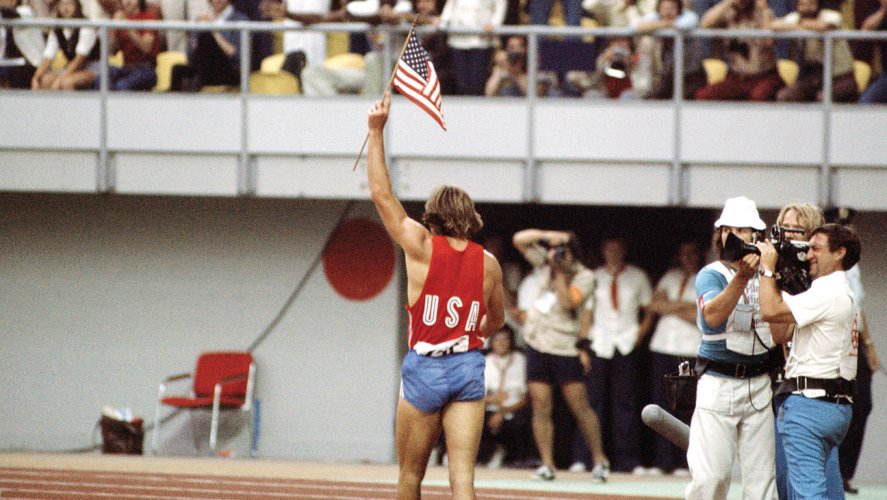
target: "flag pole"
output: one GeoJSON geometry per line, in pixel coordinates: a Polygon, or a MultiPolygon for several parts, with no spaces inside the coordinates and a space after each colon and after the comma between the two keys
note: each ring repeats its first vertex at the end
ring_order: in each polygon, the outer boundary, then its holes
{"type": "MultiPolygon", "coordinates": [[[[419,18],[420,14],[417,13],[411,24],[408,34],[397,59],[388,82],[384,91],[383,92],[383,97],[390,89],[396,76],[397,66],[402,58],[410,39],[413,34],[414,28],[419,18]]],[[[351,170],[355,171],[365,149],[369,138],[369,131],[365,137],[365,138],[351,170]]]]}

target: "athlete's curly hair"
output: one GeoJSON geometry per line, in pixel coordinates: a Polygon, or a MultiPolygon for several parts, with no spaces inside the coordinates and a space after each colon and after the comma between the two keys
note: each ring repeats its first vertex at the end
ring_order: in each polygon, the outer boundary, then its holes
{"type": "Polygon", "coordinates": [[[432,192],[425,204],[425,212],[422,217],[422,221],[435,235],[448,236],[458,238],[469,239],[482,229],[483,223],[481,216],[475,210],[474,203],[465,191],[455,186],[444,185],[437,188],[432,192]]]}

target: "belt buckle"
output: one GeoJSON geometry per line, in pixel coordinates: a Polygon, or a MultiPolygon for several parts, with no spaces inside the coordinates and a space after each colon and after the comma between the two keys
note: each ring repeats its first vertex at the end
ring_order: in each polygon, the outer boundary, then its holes
{"type": "Polygon", "coordinates": [[[807,390],[808,388],[808,382],[807,377],[798,377],[797,382],[797,390],[802,391],[807,390]]]}
{"type": "Polygon", "coordinates": [[[738,378],[746,378],[746,371],[747,366],[744,364],[737,364],[735,370],[735,377],[738,378]]]}

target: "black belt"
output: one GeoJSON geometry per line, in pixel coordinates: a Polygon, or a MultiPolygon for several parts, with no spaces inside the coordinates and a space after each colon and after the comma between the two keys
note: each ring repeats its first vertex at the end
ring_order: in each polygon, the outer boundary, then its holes
{"type": "Polygon", "coordinates": [[[809,389],[820,389],[824,390],[829,398],[834,398],[840,396],[850,396],[854,394],[855,390],[855,381],[849,381],[843,378],[827,379],[822,379],[802,376],[795,378],[786,378],[778,392],[790,392],[801,391],[809,389]]]}
{"type": "Polygon", "coordinates": [[[769,363],[765,362],[752,364],[732,363],[711,360],[699,357],[697,359],[696,372],[702,374],[708,370],[724,375],[735,378],[752,378],[764,374],[769,373],[771,367],[769,363]]]}
{"type": "Polygon", "coordinates": [[[837,397],[821,396],[823,397],[810,398],[816,400],[823,401],[831,403],[835,403],[843,405],[852,405],[851,401],[845,397],[837,397]]]}

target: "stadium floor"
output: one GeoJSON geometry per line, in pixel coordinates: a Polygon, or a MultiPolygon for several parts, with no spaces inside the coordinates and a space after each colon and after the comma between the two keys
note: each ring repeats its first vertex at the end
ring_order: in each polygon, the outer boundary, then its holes
{"type": "MultiPolygon", "coordinates": [[[[86,454],[3,453],[0,457],[0,498],[36,498],[193,499],[197,498],[228,499],[281,498],[310,499],[393,498],[397,472],[394,465],[331,464],[267,459],[163,457],[86,454]]],[[[668,476],[656,477],[613,474],[607,484],[592,484],[589,473],[575,474],[560,470],[556,481],[544,482],[530,480],[530,470],[505,468],[497,470],[478,468],[476,477],[477,499],[534,499],[681,498],[687,479],[668,476]]],[[[430,467],[423,485],[423,498],[449,498],[446,468],[430,467]]],[[[887,483],[859,483],[860,493],[847,498],[863,500],[887,498],[887,483]]],[[[728,498],[741,498],[740,485],[735,483],[728,498]]]]}

